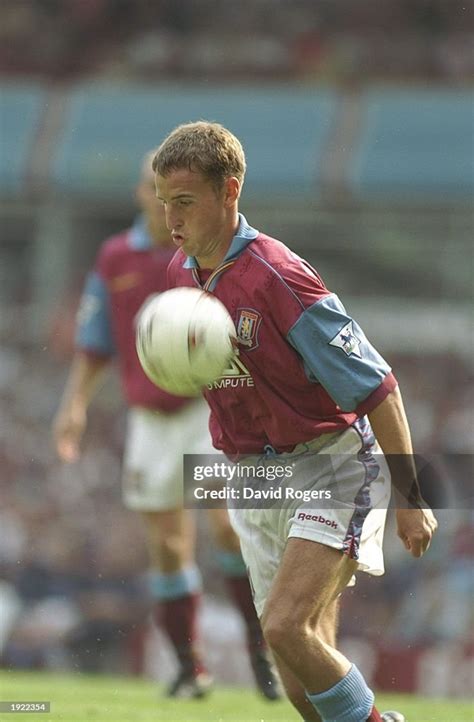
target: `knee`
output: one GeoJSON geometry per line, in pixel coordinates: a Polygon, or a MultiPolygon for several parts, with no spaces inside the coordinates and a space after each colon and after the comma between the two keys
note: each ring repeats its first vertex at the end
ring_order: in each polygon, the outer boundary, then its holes
{"type": "Polygon", "coordinates": [[[301,619],[290,613],[286,614],[283,609],[274,609],[270,610],[265,610],[261,619],[261,626],[266,642],[273,651],[284,659],[286,658],[286,651],[289,647],[293,648],[297,644],[304,643],[307,636],[307,626],[305,620],[301,619]]]}
{"type": "Polygon", "coordinates": [[[289,642],[289,630],[283,619],[270,616],[269,618],[262,622],[262,631],[265,639],[270,649],[283,659],[287,658],[285,652],[289,642]]]}
{"type": "Polygon", "coordinates": [[[194,528],[192,519],[187,516],[183,510],[172,510],[163,512],[152,512],[144,514],[147,545],[150,561],[152,566],[166,573],[178,571],[184,564],[192,563],[194,556],[194,528]]]}
{"type": "Polygon", "coordinates": [[[298,646],[306,647],[310,643],[312,647],[323,644],[319,632],[319,615],[313,608],[309,608],[306,603],[287,605],[282,599],[280,604],[276,605],[272,603],[271,607],[265,607],[261,620],[262,631],[269,647],[277,654],[285,659],[289,650],[293,650],[298,646]]]}
{"type": "Polygon", "coordinates": [[[188,561],[188,555],[185,553],[186,547],[182,538],[178,535],[173,535],[166,537],[155,537],[149,540],[149,551],[152,563],[164,572],[174,572],[180,569],[184,563],[188,561]]]}

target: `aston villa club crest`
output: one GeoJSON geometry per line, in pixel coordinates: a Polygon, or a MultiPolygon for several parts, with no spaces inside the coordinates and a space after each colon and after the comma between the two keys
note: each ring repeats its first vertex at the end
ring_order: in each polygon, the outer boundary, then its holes
{"type": "Polygon", "coordinates": [[[353,322],[349,321],[336,335],[328,344],[342,349],[348,357],[349,356],[353,355],[359,358],[362,358],[360,350],[360,344],[361,342],[355,334],[353,327],[353,322]]]}
{"type": "Polygon", "coordinates": [[[239,343],[245,346],[249,349],[255,349],[258,345],[258,331],[262,319],[259,313],[252,309],[238,309],[239,314],[236,328],[237,332],[237,339],[239,343]]]}

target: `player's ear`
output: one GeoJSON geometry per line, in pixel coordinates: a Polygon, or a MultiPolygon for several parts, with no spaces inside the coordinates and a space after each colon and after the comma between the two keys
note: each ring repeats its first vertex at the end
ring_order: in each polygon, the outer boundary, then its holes
{"type": "Polygon", "coordinates": [[[240,195],[241,188],[241,184],[239,180],[235,177],[230,177],[226,179],[224,188],[225,192],[225,205],[230,206],[237,202],[240,195]]]}

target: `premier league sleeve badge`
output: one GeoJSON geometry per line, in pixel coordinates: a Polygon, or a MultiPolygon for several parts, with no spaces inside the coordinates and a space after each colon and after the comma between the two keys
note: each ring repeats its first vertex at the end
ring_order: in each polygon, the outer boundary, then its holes
{"type": "Polygon", "coordinates": [[[361,341],[356,335],[353,328],[353,321],[351,320],[339,331],[329,343],[329,345],[336,347],[341,348],[347,356],[353,355],[359,358],[362,358],[360,348],[361,341]]]}

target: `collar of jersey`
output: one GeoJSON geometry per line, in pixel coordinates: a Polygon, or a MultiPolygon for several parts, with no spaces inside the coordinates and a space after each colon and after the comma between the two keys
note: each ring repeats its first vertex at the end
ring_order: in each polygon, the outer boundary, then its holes
{"type": "Polygon", "coordinates": [[[152,240],[146,226],[144,215],[139,215],[136,219],[131,228],[129,234],[128,241],[131,248],[136,251],[146,251],[152,249],[152,240]]]}
{"type": "MultiPolygon", "coordinates": [[[[219,267],[226,265],[230,261],[235,261],[249,243],[257,238],[259,232],[248,224],[246,219],[243,214],[239,213],[239,227],[237,232],[233,239],[227,252],[219,267]]],[[[190,256],[185,259],[183,264],[183,268],[192,269],[200,268],[195,257],[190,256]]]]}

